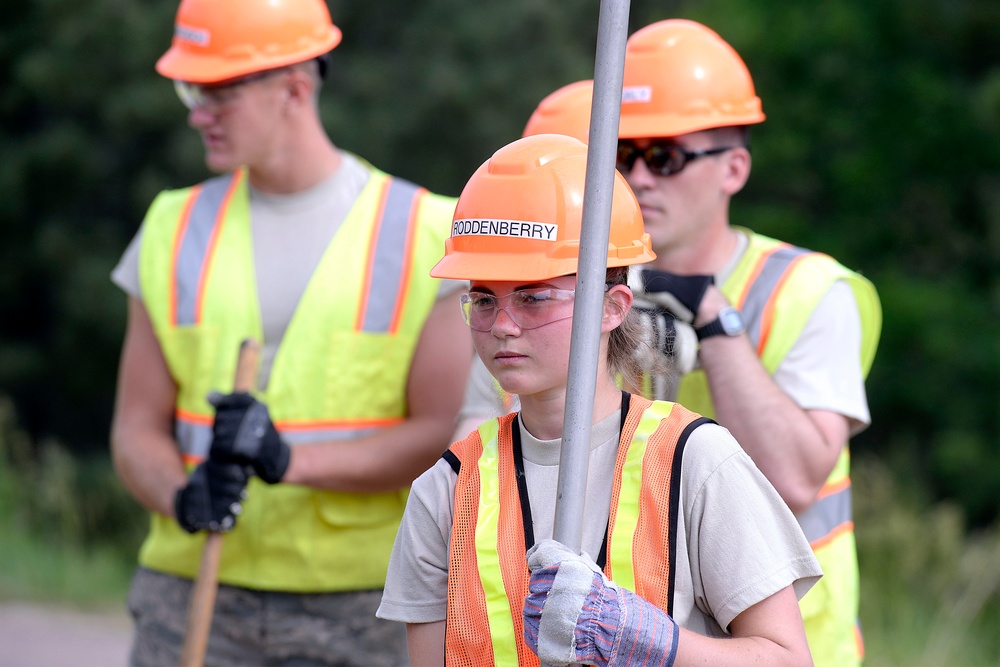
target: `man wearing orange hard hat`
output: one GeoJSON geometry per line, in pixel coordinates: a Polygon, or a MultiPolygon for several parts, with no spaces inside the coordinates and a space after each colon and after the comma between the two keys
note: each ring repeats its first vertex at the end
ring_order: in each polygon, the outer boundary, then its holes
{"type": "Polygon", "coordinates": [[[737,52],[715,32],[693,21],[671,20],[650,25],[634,33],[627,42],[619,134],[618,165],[637,197],[658,258],[641,277],[646,298],[663,303],[693,324],[700,340],[700,368],[681,379],[677,401],[726,425],[795,513],[824,570],[824,577],[800,604],[815,664],[841,667],[860,663],[863,653],[858,626],[858,574],[851,508],[848,439],[870,423],[864,380],[874,358],[881,327],[881,306],[871,282],[824,254],[789,245],[729,224],[729,202],[745,185],[750,173],[749,126],[765,120],[749,71],[737,52]],[[703,293],[674,288],[676,274],[710,276],[703,293]]]}
{"type": "Polygon", "coordinates": [[[407,661],[402,627],[375,618],[390,552],[411,481],[436,460],[448,443],[472,351],[458,305],[460,284],[429,277],[450,230],[455,201],[393,177],[335,146],[322,127],[317,103],[330,53],[342,39],[323,0],[183,0],[178,8],[172,45],[156,64],[156,71],[173,82],[204,145],[206,165],[219,176],[189,188],[165,191],[156,198],[112,277],[130,301],[110,443],[116,470],[129,490],[152,515],[129,598],[136,630],[130,661],[134,665],[178,664],[192,584],[198,571],[206,531],[224,533],[217,595],[205,661],[210,664],[399,665],[407,661]],[[238,348],[245,338],[261,342],[261,364],[251,391],[233,391],[238,348]]]}
{"type": "MultiPolygon", "coordinates": [[[[873,361],[881,329],[881,306],[872,283],[826,255],[783,243],[730,223],[729,202],[743,187],[750,175],[749,127],[766,119],[748,68],[736,51],[713,30],[693,21],[674,19],[651,24],[631,35],[626,45],[617,164],[637,198],[657,259],[629,274],[637,305],[659,307],[680,325],[692,325],[697,339],[696,368],[683,372],[675,393],[676,401],[727,426],[796,515],[824,570],[824,578],[801,600],[800,606],[815,664],[821,666],[859,665],[864,655],[858,618],[858,570],[851,509],[848,439],[871,423],[864,382],[873,361]]],[[[558,132],[586,140],[590,111],[590,82],[578,82],[555,91],[540,104],[526,126],[524,135],[558,132]]],[[[462,414],[465,424],[475,421],[496,392],[475,365],[462,414]]]]}

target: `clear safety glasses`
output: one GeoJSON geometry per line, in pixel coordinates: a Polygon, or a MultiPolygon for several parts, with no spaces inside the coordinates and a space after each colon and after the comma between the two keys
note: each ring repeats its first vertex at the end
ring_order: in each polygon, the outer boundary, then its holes
{"type": "Polygon", "coordinates": [[[668,176],[682,171],[689,162],[702,157],[720,154],[734,148],[734,146],[722,147],[691,151],[686,150],[675,143],[665,141],[655,142],[643,149],[638,148],[633,142],[626,140],[620,140],[618,144],[616,160],[617,169],[624,174],[628,174],[632,169],[637,158],[641,157],[649,170],[653,173],[660,176],[668,176]]]}
{"type": "Polygon", "coordinates": [[[288,68],[278,68],[252,73],[245,76],[218,84],[202,84],[178,80],[174,80],[174,88],[181,101],[189,110],[204,109],[213,112],[217,111],[233,102],[239,97],[239,89],[251,83],[269,77],[286,70],[288,68]]]}
{"type": "Polygon", "coordinates": [[[500,310],[504,310],[514,323],[522,329],[535,329],[551,323],[572,317],[575,290],[544,287],[518,290],[502,296],[481,292],[469,292],[461,295],[461,306],[465,323],[475,331],[486,332],[492,329],[500,310]]]}

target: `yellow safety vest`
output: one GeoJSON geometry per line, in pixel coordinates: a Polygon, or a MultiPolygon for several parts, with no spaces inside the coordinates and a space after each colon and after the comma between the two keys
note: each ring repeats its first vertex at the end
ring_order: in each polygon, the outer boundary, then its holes
{"type": "MultiPolygon", "coordinates": [[[[446,633],[446,662],[449,666],[492,667],[499,665],[539,665],[539,660],[523,640],[522,606],[528,591],[528,572],[524,554],[534,540],[523,475],[517,469],[520,454],[514,413],[486,422],[464,440],[453,444],[445,457],[458,472],[449,560],[446,633]]],[[[621,432],[607,532],[605,574],[619,584],[672,614],[674,570],[669,554],[675,541],[682,452],[689,435],[697,426],[710,421],[674,403],[649,401],[632,395],[621,432]]]]}
{"type": "MultiPolygon", "coordinates": [[[[455,202],[373,169],[369,179],[315,270],[275,355],[267,389],[259,398],[267,404],[278,431],[293,446],[306,446],[311,442],[356,438],[401,423],[407,415],[406,382],[417,341],[438,293],[439,281],[428,276],[448,237],[455,202]]],[[[142,297],[177,388],[175,438],[189,470],[208,454],[214,410],[205,400],[210,390],[231,391],[240,340],[263,337],[256,287],[246,171],[242,169],[190,188],[160,193],[145,218],[139,265],[142,297]]],[[[347,493],[287,484],[267,485],[254,478],[236,528],[226,535],[219,573],[219,582],[253,589],[304,592],[375,589],[383,586],[390,553],[409,489],[383,493],[347,493]]],[[[140,551],[140,564],[153,569],[190,578],[197,573],[204,535],[188,535],[172,519],[154,513],[149,534],[140,551]]]]}
{"type": "MultiPolygon", "coordinates": [[[[852,288],[858,307],[862,325],[861,368],[866,377],[874,358],[881,329],[881,307],[875,288],[868,280],[838,263],[829,256],[789,245],[743,229],[750,239],[749,246],[720,291],[742,312],[747,325],[747,332],[766,370],[772,375],[795,343],[819,302],[836,281],[845,281],[852,288]]],[[[858,622],[859,580],[852,513],[849,450],[846,442],[839,458],[813,506],[797,518],[823,569],[824,577],[799,601],[813,658],[817,667],[844,667],[860,664],[864,654],[858,622]]],[[[681,378],[676,401],[706,416],[715,416],[705,372],[699,369],[681,378]]]]}

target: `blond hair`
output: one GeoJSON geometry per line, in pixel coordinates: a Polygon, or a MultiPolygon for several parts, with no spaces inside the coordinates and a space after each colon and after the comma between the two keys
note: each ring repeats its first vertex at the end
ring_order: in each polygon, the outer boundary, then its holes
{"type": "MultiPolygon", "coordinates": [[[[631,393],[641,393],[644,374],[671,374],[673,369],[666,359],[652,344],[650,337],[644,333],[644,326],[641,313],[636,308],[631,308],[622,321],[620,325],[610,332],[608,346],[608,370],[619,379],[620,386],[631,393]]],[[[628,267],[616,267],[607,269],[606,284],[610,286],[623,285],[627,287],[628,267]]]]}

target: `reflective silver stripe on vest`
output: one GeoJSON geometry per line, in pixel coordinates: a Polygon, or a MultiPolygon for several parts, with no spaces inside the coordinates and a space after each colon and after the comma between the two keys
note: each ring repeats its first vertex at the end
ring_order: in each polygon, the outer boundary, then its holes
{"type": "Polygon", "coordinates": [[[408,268],[408,263],[404,261],[407,245],[410,216],[419,187],[402,179],[392,178],[389,183],[372,263],[369,294],[362,330],[368,332],[381,332],[390,331],[398,301],[406,296],[399,292],[403,281],[403,271],[408,268]]]}
{"type": "Polygon", "coordinates": [[[196,324],[196,311],[198,292],[209,243],[216,225],[218,214],[235,175],[230,174],[211,179],[203,183],[192,207],[187,226],[180,244],[174,276],[176,295],[176,325],[180,326],[196,324]]]}
{"type": "MultiPolygon", "coordinates": [[[[369,332],[383,332],[390,330],[398,301],[406,295],[400,293],[404,270],[409,265],[404,261],[407,248],[410,214],[420,188],[410,182],[396,178],[390,178],[371,269],[372,273],[364,321],[362,329],[369,332]]],[[[199,288],[213,231],[218,223],[218,217],[234,174],[214,178],[203,183],[192,207],[187,226],[182,239],[174,277],[177,301],[176,325],[196,324],[196,311],[199,288]]]]}
{"type": "MultiPolygon", "coordinates": [[[[390,178],[373,260],[364,331],[388,331],[392,323],[397,301],[405,296],[400,291],[407,247],[410,212],[420,188],[402,179],[390,178]]],[[[209,245],[223,203],[235,174],[213,178],[203,183],[192,207],[187,226],[182,239],[174,278],[177,297],[176,325],[197,324],[195,319],[199,285],[206,262],[209,245]]],[[[177,420],[175,428],[176,438],[183,453],[199,457],[207,456],[211,442],[211,426],[177,420]]],[[[290,445],[315,442],[354,439],[379,431],[379,427],[347,429],[314,429],[281,433],[290,445]]]]}
{"type": "MultiPolygon", "coordinates": [[[[283,431],[280,437],[291,446],[321,442],[347,440],[360,438],[374,433],[380,429],[376,427],[341,429],[316,429],[292,431],[283,431]]],[[[175,436],[182,453],[200,458],[206,458],[210,449],[212,437],[212,427],[187,421],[177,420],[175,427],[175,436]]]]}
{"type": "Polygon", "coordinates": [[[852,520],[852,505],[851,486],[849,485],[844,488],[820,499],[808,509],[796,517],[809,543],[813,543],[827,536],[837,527],[852,520]]]}
{"type": "Polygon", "coordinates": [[[203,458],[207,457],[210,447],[212,435],[212,426],[206,426],[185,421],[177,420],[175,424],[175,437],[182,453],[203,458]]]}
{"type": "MultiPolygon", "coordinates": [[[[742,310],[747,326],[747,331],[755,348],[759,345],[764,310],[769,300],[774,297],[778,285],[795,260],[811,251],[798,247],[782,247],[771,253],[765,260],[756,278],[747,291],[742,310]]],[[[819,500],[807,510],[796,517],[808,541],[812,543],[825,537],[839,526],[852,520],[852,506],[851,487],[848,486],[819,500]]]]}
{"type": "Polygon", "coordinates": [[[762,319],[767,302],[772,296],[777,285],[794,260],[802,255],[811,252],[805,249],[796,247],[784,247],[773,252],[767,257],[756,278],[747,291],[747,295],[742,307],[742,313],[747,326],[747,332],[755,348],[759,344],[761,332],[762,319]]]}

